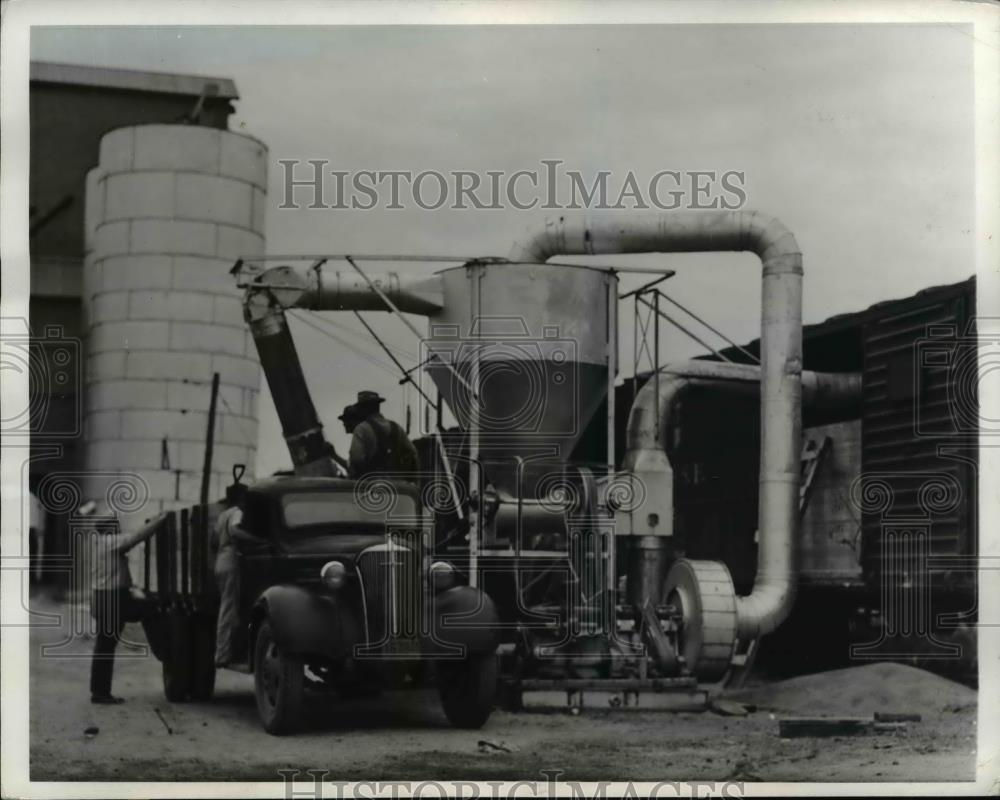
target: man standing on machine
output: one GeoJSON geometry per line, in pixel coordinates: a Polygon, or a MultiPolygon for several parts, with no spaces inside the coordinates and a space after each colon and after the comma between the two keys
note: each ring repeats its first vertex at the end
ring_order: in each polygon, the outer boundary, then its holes
{"type": "Polygon", "coordinates": [[[416,472],[419,467],[417,453],[415,448],[400,425],[380,414],[380,405],[385,400],[374,391],[359,391],[356,403],[346,409],[342,417],[346,428],[352,435],[348,460],[348,470],[351,478],[359,479],[372,474],[397,472],[410,473],[416,472]]]}

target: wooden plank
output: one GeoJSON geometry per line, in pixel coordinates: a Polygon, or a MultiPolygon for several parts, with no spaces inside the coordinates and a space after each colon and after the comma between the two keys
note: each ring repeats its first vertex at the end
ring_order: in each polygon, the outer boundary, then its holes
{"type": "Polygon", "coordinates": [[[196,599],[200,595],[201,577],[200,527],[201,506],[192,506],[190,513],[190,580],[191,584],[190,591],[192,597],[196,599]]]}
{"type": "Polygon", "coordinates": [[[789,718],[778,720],[779,726],[779,735],[783,738],[816,737],[847,736],[868,734],[872,729],[875,723],[872,719],[860,718],[789,718]]]}
{"type": "Polygon", "coordinates": [[[189,556],[190,514],[189,509],[186,508],[181,510],[180,519],[180,563],[181,581],[180,592],[183,599],[187,600],[189,597],[189,556]]]}
{"type": "Polygon", "coordinates": [[[921,714],[912,712],[875,712],[874,719],[877,722],[887,723],[904,722],[920,722],[922,718],[921,714]]]}
{"type": "Polygon", "coordinates": [[[156,572],[156,590],[162,601],[166,600],[168,587],[166,567],[167,563],[166,551],[168,540],[168,521],[165,519],[159,527],[155,535],[155,550],[156,562],[155,566],[156,572]]]}
{"type": "Polygon", "coordinates": [[[172,513],[168,518],[167,535],[167,550],[168,598],[172,603],[176,601],[177,597],[177,517],[176,513],[172,513]]]}
{"type": "Polygon", "coordinates": [[[149,595],[150,589],[150,583],[151,555],[150,550],[151,546],[151,542],[148,538],[143,544],[143,588],[145,593],[149,595]]]}

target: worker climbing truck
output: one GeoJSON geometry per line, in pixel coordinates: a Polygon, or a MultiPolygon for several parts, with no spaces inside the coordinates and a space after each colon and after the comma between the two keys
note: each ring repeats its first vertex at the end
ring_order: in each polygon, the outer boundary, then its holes
{"type": "MultiPolygon", "coordinates": [[[[426,520],[415,485],[404,480],[355,481],[341,478],[286,476],[261,481],[248,486],[241,526],[248,535],[239,542],[239,624],[234,637],[232,670],[253,674],[257,709],[264,728],[275,735],[295,731],[301,720],[307,691],[329,689],[355,696],[438,683],[445,716],[458,727],[480,727],[491,714],[497,683],[495,612],[489,597],[467,584],[448,562],[432,562],[425,542],[426,520]]],[[[210,700],[215,682],[215,639],[218,599],[212,568],[211,526],[222,507],[212,504],[169,514],[146,547],[144,578],[151,611],[143,623],[154,655],[162,662],[164,692],[170,701],[210,700]]]]}

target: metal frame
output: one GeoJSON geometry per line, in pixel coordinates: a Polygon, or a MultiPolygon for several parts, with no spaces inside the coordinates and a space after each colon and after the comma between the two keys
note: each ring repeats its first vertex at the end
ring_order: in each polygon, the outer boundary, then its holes
{"type": "MultiPolygon", "coordinates": [[[[659,383],[661,370],[659,345],[660,341],[660,319],[662,315],[659,307],[660,291],[656,288],[658,284],[671,277],[672,274],[663,276],[631,292],[622,295],[619,299],[633,298],[633,402],[638,392],[638,377],[642,371],[643,362],[647,364],[655,384],[656,394],[659,397],[659,383]],[[645,297],[650,294],[654,295],[652,303],[645,297]]],[[[654,422],[656,436],[659,440],[660,433],[659,428],[660,422],[657,417],[654,422]]]]}

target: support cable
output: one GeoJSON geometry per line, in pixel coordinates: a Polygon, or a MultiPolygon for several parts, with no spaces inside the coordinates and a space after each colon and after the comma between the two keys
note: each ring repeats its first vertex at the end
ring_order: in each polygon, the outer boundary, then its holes
{"type": "Polygon", "coordinates": [[[691,331],[661,310],[657,308],[644,297],[637,295],[637,299],[661,317],[720,359],[729,363],[735,363],[720,352],[716,350],[710,345],[691,331]]]}
{"type": "Polygon", "coordinates": [[[741,346],[736,343],[722,332],[711,325],[688,308],[672,298],[664,292],[660,291],[660,295],[669,302],[686,313],[692,318],[721,338],[734,348],[753,362],[759,365],[760,361],[758,358],[741,346]]]}
{"type": "MultiPolygon", "coordinates": [[[[387,295],[372,281],[351,256],[344,256],[345,260],[352,266],[365,281],[371,290],[376,293],[391,311],[396,314],[418,339],[422,341],[423,337],[417,329],[403,314],[387,295]]],[[[443,361],[438,357],[438,361],[450,371],[453,377],[461,383],[470,393],[472,397],[477,403],[480,399],[479,394],[476,390],[458,371],[454,365],[443,361]]]]}

